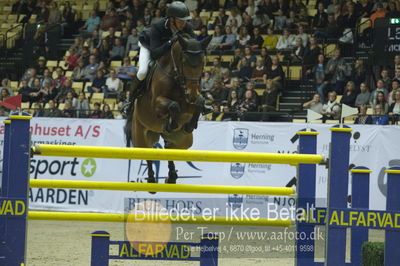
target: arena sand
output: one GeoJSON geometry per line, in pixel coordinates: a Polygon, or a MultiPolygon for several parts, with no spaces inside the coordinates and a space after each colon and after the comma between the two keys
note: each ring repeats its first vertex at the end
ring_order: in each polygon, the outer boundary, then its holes
{"type": "MultiPolygon", "coordinates": [[[[70,222],[48,221],[29,221],[28,226],[28,238],[27,261],[27,266],[90,266],[91,238],[90,234],[94,231],[99,230],[109,231],[112,240],[124,240],[124,226],[119,223],[70,222]]],[[[235,239],[228,241],[224,240],[220,246],[233,251],[220,256],[219,265],[224,266],[252,266],[265,265],[278,266],[294,265],[294,251],[289,249],[294,248],[294,241],[283,241],[271,240],[253,241],[240,241],[235,239]],[[236,249],[244,244],[251,247],[267,246],[276,247],[283,247],[287,250],[272,250],[268,252],[263,251],[253,255],[248,252],[242,252],[236,249]]],[[[110,261],[110,265],[141,265],[146,266],[155,265],[160,266],[165,265],[190,266],[200,264],[196,262],[152,261],[138,260],[117,260],[110,261]]],[[[370,230],[370,239],[373,241],[382,241],[384,236],[383,231],[370,230]]],[[[206,229],[211,232],[223,232],[228,234],[232,227],[210,226],[206,229]]],[[[318,258],[322,258],[325,255],[323,249],[324,245],[323,240],[317,240],[316,253],[318,258]]],[[[185,227],[184,230],[196,232],[193,238],[193,242],[198,242],[199,236],[199,230],[194,226],[190,227],[185,227]]],[[[247,228],[243,231],[260,231],[260,227],[247,228]]],[[[270,230],[280,230],[282,229],[271,228],[270,230]]],[[[176,227],[174,226],[173,232],[176,232],[176,227]]],[[[294,231],[294,228],[290,228],[289,231],[294,231]]]]}

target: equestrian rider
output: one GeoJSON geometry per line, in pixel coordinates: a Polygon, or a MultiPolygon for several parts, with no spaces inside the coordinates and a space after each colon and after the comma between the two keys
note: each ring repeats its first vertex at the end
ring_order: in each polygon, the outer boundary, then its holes
{"type": "Polygon", "coordinates": [[[189,10],[183,2],[175,1],[168,6],[166,12],[167,17],[165,17],[151,26],[149,30],[145,30],[140,34],[139,39],[140,52],[139,55],[139,68],[137,73],[133,80],[130,95],[130,102],[133,104],[134,99],[138,96],[140,87],[147,74],[149,66],[150,59],[155,60],[159,59],[163,55],[170,49],[177,38],[177,33],[184,33],[188,34],[194,38],[197,38],[190,23],[186,22],[191,19],[189,10]]]}

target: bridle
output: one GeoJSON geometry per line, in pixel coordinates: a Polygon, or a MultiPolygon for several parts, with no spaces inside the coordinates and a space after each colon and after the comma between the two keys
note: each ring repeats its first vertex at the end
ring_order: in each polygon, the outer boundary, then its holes
{"type": "MultiPolygon", "coordinates": [[[[163,74],[169,77],[175,81],[184,94],[185,98],[188,103],[193,103],[194,99],[190,99],[190,91],[187,87],[185,82],[190,81],[196,82],[199,87],[200,87],[201,74],[199,77],[190,77],[186,76],[183,72],[184,67],[183,60],[181,60],[181,65],[179,69],[173,55],[173,50],[171,47],[170,51],[170,55],[172,60],[173,66],[173,72],[171,73],[167,72],[159,63],[157,60],[156,64],[163,74]]],[[[182,53],[182,57],[184,52],[191,54],[199,54],[204,52],[202,51],[196,51],[184,50],[182,53]]]]}

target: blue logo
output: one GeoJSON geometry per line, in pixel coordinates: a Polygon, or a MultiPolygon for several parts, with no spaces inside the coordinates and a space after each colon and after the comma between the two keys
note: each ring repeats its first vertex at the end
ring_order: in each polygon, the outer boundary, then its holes
{"type": "Polygon", "coordinates": [[[228,202],[231,207],[231,208],[236,209],[240,208],[242,206],[243,202],[243,195],[233,194],[232,195],[228,195],[228,202]]]}
{"type": "Polygon", "coordinates": [[[245,163],[231,163],[230,170],[231,176],[236,179],[237,179],[241,178],[244,174],[245,168],[245,163]]]}
{"type": "Polygon", "coordinates": [[[233,142],[233,144],[234,148],[238,150],[242,150],[246,148],[248,143],[249,134],[249,130],[244,128],[236,128],[238,129],[234,129],[233,142]]]}

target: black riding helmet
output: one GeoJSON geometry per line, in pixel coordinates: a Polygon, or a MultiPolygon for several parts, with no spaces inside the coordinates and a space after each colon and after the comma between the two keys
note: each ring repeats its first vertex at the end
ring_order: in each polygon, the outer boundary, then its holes
{"type": "Polygon", "coordinates": [[[181,20],[188,20],[192,19],[190,15],[189,9],[187,7],[183,2],[177,1],[175,1],[170,4],[169,4],[167,8],[166,13],[168,17],[174,17],[181,20]]]}

